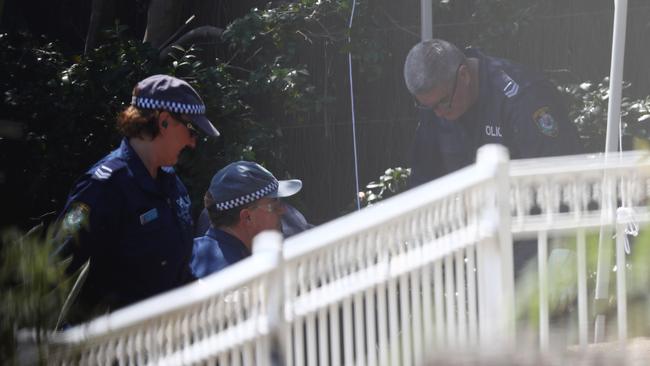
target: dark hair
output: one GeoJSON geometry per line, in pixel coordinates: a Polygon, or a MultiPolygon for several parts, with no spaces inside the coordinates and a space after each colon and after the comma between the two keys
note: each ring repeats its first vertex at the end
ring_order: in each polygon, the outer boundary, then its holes
{"type": "Polygon", "coordinates": [[[117,115],[117,128],[119,133],[128,138],[136,137],[141,138],[147,137],[154,139],[159,134],[158,119],[160,112],[159,110],[147,109],[141,109],[134,106],[129,106],[117,115]]]}
{"type": "Polygon", "coordinates": [[[240,220],[240,214],[241,210],[248,208],[254,204],[255,202],[227,210],[223,211],[218,211],[215,206],[216,203],[213,198],[209,191],[207,191],[204,196],[204,206],[208,212],[209,217],[213,227],[215,228],[222,227],[231,227],[237,224],[240,220]]]}

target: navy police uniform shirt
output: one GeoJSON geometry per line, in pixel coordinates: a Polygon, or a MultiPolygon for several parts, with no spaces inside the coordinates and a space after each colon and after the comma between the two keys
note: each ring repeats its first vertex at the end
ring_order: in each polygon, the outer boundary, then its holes
{"type": "Polygon", "coordinates": [[[423,109],[418,111],[419,121],[412,153],[412,168],[411,185],[416,186],[461,168],[474,162],[477,149],[484,144],[496,143],[507,146],[511,159],[517,159],[574,154],[580,153],[580,143],[576,127],[568,118],[568,113],[556,88],[539,73],[533,72],[507,60],[487,56],[475,49],[470,48],[465,51],[467,57],[479,59],[479,95],[475,104],[456,121],[450,121],[437,117],[432,109],[423,109]]]}
{"type": "Polygon", "coordinates": [[[87,307],[94,308],[98,305],[110,309],[118,308],[168,290],[193,280],[189,268],[193,237],[192,232],[193,224],[190,213],[190,200],[186,189],[171,167],[160,168],[156,180],[151,176],[138,156],[129,144],[127,139],[123,139],[121,146],[99,161],[77,181],[67,201],[61,226],[67,235],[76,237],[72,245],[72,262],[68,268],[69,272],[76,271],[90,258],[90,269],[80,294],[79,302],[87,307]]]}
{"type": "Polygon", "coordinates": [[[211,227],[207,231],[204,236],[194,239],[194,245],[190,267],[193,275],[197,278],[201,278],[207,276],[241,260],[247,257],[251,254],[247,247],[237,238],[222,230],[211,227]]]}

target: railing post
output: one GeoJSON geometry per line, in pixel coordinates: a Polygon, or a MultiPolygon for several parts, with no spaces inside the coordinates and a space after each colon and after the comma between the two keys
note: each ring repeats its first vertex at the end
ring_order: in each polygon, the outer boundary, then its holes
{"type": "Polygon", "coordinates": [[[493,177],[494,206],[489,206],[485,208],[483,220],[483,229],[491,231],[486,240],[480,243],[477,249],[479,276],[479,306],[481,345],[494,349],[495,345],[501,348],[508,348],[514,345],[515,326],[514,317],[514,289],[513,256],[511,226],[510,189],[509,174],[509,155],[507,149],[500,145],[485,145],[478,150],[477,159],[477,166],[492,170],[493,177]]]}
{"type": "Polygon", "coordinates": [[[265,255],[276,264],[275,270],[270,274],[265,293],[267,297],[263,303],[266,305],[266,309],[260,309],[267,314],[267,331],[268,337],[263,341],[261,345],[256,345],[257,352],[256,353],[257,365],[269,365],[274,366],[285,365],[284,344],[287,329],[284,314],[284,277],[283,254],[282,250],[283,238],[282,234],[276,231],[264,231],[256,236],[253,240],[253,255],[265,255]]]}
{"type": "Polygon", "coordinates": [[[627,301],[626,278],[626,251],[625,249],[627,237],[626,228],[628,224],[629,216],[625,211],[625,208],[618,208],[617,213],[616,238],[616,259],[617,269],[616,273],[617,285],[617,313],[618,337],[620,342],[625,342],[627,339],[627,301]]]}

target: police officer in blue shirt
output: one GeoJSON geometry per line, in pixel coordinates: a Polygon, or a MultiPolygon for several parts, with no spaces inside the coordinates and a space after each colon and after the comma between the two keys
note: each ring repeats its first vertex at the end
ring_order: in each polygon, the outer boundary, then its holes
{"type": "Polygon", "coordinates": [[[223,168],[214,175],[204,198],[204,202],[212,224],[203,237],[195,238],[191,264],[192,273],[198,278],[205,277],[245,258],[251,254],[253,237],[265,230],[282,230],[281,218],[286,210],[283,202],[278,198],[292,196],[301,190],[302,182],[296,179],[279,181],[266,169],[254,162],[238,161],[223,168]]]}
{"type": "Polygon", "coordinates": [[[193,279],[189,270],[193,236],[193,224],[190,212],[190,200],[185,187],[171,167],[177,163],[180,152],[186,147],[195,148],[198,130],[215,137],[220,134],[205,116],[205,105],[195,90],[185,81],[166,75],[154,75],[139,82],[133,91],[131,105],[119,114],[116,127],[124,137],[119,147],[91,167],[74,185],[63,212],[60,233],[67,241],[64,251],[73,257],[67,271],[72,273],[81,268],[87,268],[85,279],[75,305],[71,322],[84,320],[93,315],[121,307],[171,289],[193,279]]]}
{"type": "Polygon", "coordinates": [[[468,48],[463,52],[449,42],[437,39],[420,42],[410,50],[404,65],[404,76],[408,90],[415,98],[419,111],[419,122],[413,148],[411,186],[419,185],[472,163],[479,146],[490,143],[500,143],[508,148],[512,159],[575,154],[582,150],[576,127],[568,118],[568,114],[555,87],[539,73],[527,69],[510,61],[488,56],[473,48],[468,48]]]}

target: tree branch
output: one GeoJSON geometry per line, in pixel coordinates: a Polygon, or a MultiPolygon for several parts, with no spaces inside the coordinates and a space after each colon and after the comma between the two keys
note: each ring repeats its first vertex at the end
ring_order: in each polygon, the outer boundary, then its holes
{"type": "Polygon", "coordinates": [[[217,27],[211,26],[201,26],[190,31],[186,33],[178,39],[168,46],[163,49],[160,53],[160,58],[164,58],[169,55],[171,51],[173,46],[178,45],[185,45],[194,41],[198,39],[208,39],[217,41],[221,41],[221,36],[223,32],[223,29],[217,27]]]}

